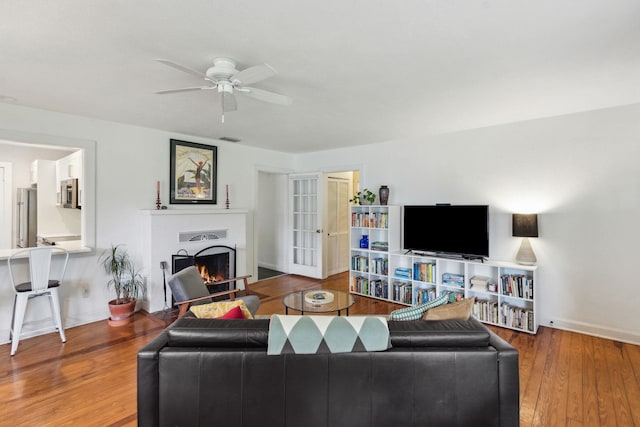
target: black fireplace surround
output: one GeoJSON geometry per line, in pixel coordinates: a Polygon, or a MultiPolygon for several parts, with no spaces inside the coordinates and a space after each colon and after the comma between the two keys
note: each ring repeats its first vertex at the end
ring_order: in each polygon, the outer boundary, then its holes
{"type": "Polygon", "coordinates": [[[204,282],[208,284],[209,293],[214,293],[228,290],[236,284],[230,283],[215,286],[215,282],[230,279],[236,277],[236,249],[228,246],[220,245],[215,245],[202,249],[193,255],[189,255],[185,250],[181,250],[172,256],[172,275],[183,269],[193,265],[199,270],[204,282]]]}

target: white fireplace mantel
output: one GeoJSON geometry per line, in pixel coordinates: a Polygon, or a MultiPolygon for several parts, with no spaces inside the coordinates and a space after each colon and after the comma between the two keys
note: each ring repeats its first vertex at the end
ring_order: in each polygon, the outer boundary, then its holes
{"type": "MultiPolygon", "coordinates": [[[[180,250],[184,250],[191,255],[209,246],[216,245],[224,245],[236,248],[236,275],[243,275],[248,274],[247,255],[247,229],[250,228],[248,210],[240,209],[169,209],[165,210],[141,210],[142,219],[144,266],[148,273],[147,290],[142,307],[149,312],[162,310],[164,306],[164,284],[160,264],[164,261],[168,266],[166,273],[167,281],[171,275],[171,256],[180,250]],[[227,230],[226,238],[182,242],[178,241],[180,233],[191,232],[200,232],[208,230],[227,230]]],[[[167,299],[169,305],[171,300],[171,291],[167,288],[167,299]]]]}

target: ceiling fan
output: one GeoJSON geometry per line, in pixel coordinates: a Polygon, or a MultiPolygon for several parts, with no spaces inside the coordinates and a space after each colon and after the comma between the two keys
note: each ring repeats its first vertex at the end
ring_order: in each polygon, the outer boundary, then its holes
{"type": "Polygon", "coordinates": [[[203,90],[217,90],[221,100],[222,120],[224,124],[224,113],[237,110],[236,92],[258,100],[285,106],[293,103],[290,97],[262,89],[247,86],[249,85],[264,80],[277,74],[276,70],[267,64],[253,66],[240,71],[236,69],[236,62],[229,58],[215,58],[212,66],[203,73],[165,59],[157,59],[158,62],[205,80],[208,83],[204,86],[189,87],[155,92],[160,95],[203,90]]]}

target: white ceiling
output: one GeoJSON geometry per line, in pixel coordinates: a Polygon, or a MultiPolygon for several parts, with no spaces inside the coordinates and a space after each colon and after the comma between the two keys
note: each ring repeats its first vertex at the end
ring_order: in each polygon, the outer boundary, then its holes
{"type": "Polygon", "coordinates": [[[0,96],[17,98],[16,104],[212,138],[231,137],[240,139],[242,144],[295,153],[423,136],[640,102],[640,2],[636,0],[350,0],[235,0],[231,1],[211,0],[3,0],[0,4],[0,96]],[[198,79],[154,61],[162,57],[204,72],[219,55],[236,59],[240,69],[267,62],[280,73],[254,86],[288,95],[295,100],[289,108],[240,97],[238,111],[226,114],[224,125],[220,121],[220,104],[214,90],[156,96],[155,91],[202,84],[198,79]]]}

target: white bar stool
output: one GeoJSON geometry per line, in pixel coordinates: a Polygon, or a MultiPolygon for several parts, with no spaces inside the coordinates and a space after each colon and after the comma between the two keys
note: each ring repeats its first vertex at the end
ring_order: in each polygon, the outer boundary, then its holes
{"type": "Polygon", "coordinates": [[[32,298],[48,295],[50,304],[52,316],[63,343],[66,342],[60,311],[60,306],[58,289],[66,271],[69,254],[65,249],[49,247],[39,247],[17,251],[8,258],[9,273],[15,294],[15,298],[10,336],[11,344],[11,356],[15,355],[21,335],[27,303],[32,298]],[[16,263],[19,258],[25,258],[25,254],[28,254],[29,277],[27,281],[18,283],[15,274],[16,263]],[[51,257],[54,252],[64,254],[62,270],[58,279],[51,279],[51,257]]]}

